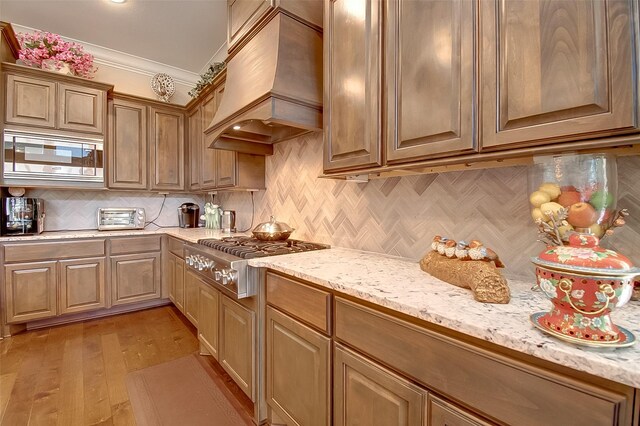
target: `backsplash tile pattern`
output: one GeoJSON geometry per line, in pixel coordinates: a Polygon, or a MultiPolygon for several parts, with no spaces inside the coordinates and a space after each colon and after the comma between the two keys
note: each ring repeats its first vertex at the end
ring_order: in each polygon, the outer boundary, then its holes
{"type": "MultiPolygon", "coordinates": [[[[27,196],[43,198],[45,202],[45,231],[51,231],[73,229],[93,229],[97,228],[96,219],[97,209],[101,207],[144,207],[148,221],[154,219],[158,213],[163,201],[163,196],[153,192],[99,191],[78,191],[66,190],[34,189],[27,192],[27,196]]],[[[197,202],[202,209],[204,202],[200,196],[188,194],[173,195],[168,195],[160,216],[155,222],[162,226],[178,226],[177,208],[184,202],[197,202]]]]}
{"type": "MultiPolygon", "coordinates": [[[[275,145],[274,155],[266,158],[266,183],[268,190],[254,193],[255,211],[254,225],[267,220],[271,214],[295,228],[292,238],[301,239],[418,259],[426,252],[434,235],[439,234],[456,239],[479,239],[498,253],[511,274],[534,276],[529,259],[543,248],[536,240],[536,230],[530,219],[527,192],[527,167],[516,167],[436,174],[375,180],[365,183],[357,183],[317,178],[322,172],[322,133],[316,133],[275,145]]],[[[627,207],[631,213],[627,226],[618,231],[607,244],[631,257],[635,263],[640,264],[640,188],[640,157],[619,158],[620,192],[619,207],[627,207]]],[[[237,210],[237,229],[249,229],[251,217],[251,196],[247,193],[219,193],[215,200],[225,208],[237,210]]]]}

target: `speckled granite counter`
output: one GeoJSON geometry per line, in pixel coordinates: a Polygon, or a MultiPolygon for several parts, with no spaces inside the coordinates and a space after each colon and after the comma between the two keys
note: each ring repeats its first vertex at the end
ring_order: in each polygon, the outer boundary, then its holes
{"type": "Polygon", "coordinates": [[[104,231],[93,230],[71,231],[45,232],[41,234],[28,236],[8,236],[0,237],[0,242],[52,240],[63,239],[96,238],[144,235],[165,234],[181,239],[188,242],[196,243],[199,239],[210,238],[219,238],[233,236],[246,235],[246,233],[224,233],[219,230],[214,230],[203,228],[186,228],[173,227],[169,228],[161,228],[149,230],[126,230],[104,231]]]}
{"type": "MultiPolygon", "coordinates": [[[[562,342],[535,329],[529,322],[529,315],[536,312],[548,310],[551,304],[542,294],[531,290],[532,283],[510,279],[509,283],[512,295],[511,302],[505,305],[479,303],[474,300],[470,290],[461,289],[441,281],[423,272],[416,261],[347,249],[336,248],[327,250],[255,259],[250,260],[250,266],[267,267],[376,304],[524,353],[568,367],[635,387],[640,387],[640,343],[628,348],[612,349],[599,349],[580,347],[562,342]]],[[[615,322],[631,331],[640,338],[640,303],[631,302],[611,315],[615,322]]]]}

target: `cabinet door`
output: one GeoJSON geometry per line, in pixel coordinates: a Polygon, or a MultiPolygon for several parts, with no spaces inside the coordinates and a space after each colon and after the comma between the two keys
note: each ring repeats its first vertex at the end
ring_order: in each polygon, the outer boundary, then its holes
{"type": "Polygon", "coordinates": [[[338,426],[359,425],[382,426],[395,426],[420,425],[425,424],[424,413],[426,391],[376,364],[336,343],[334,353],[334,425],[338,426]]]}
{"type": "Polygon", "coordinates": [[[171,254],[167,254],[165,262],[166,262],[166,269],[163,273],[169,281],[168,285],[169,291],[169,298],[175,305],[176,303],[175,290],[176,292],[175,285],[175,278],[176,258],[171,254]]]}
{"type": "Polygon", "coordinates": [[[58,84],[59,100],[59,119],[58,128],[66,130],[103,134],[104,132],[104,116],[106,97],[105,92],[101,90],[60,83],[58,84]]]}
{"type": "Polygon", "coordinates": [[[633,0],[593,0],[573,1],[551,0],[494,0],[480,2],[481,11],[480,26],[482,30],[481,53],[482,148],[496,149],[540,145],[559,141],[576,140],[632,131],[638,127],[637,104],[637,83],[634,79],[635,56],[634,39],[637,28],[633,26],[633,0]]]}
{"type": "Polygon", "coordinates": [[[249,398],[254,402],[254,368],[255,362],[254,358],[255,342],[255,314],[238,303],[223,295],[220,307],[221,311],[220,320],[220,349],[219,362],[249,398]]]}
{"type": "Polygon", "coordinates": [[[6,101],[6,123],[19,124],[49,128],[55,128],[56,122],[56,83],[49,81],[26,77],[7,74],[6,79],[7,84],[6,101]]]}
{"type": "Polygon", "coordinates": [[[146,253],[140,254],[111,256],[111,275],[112,305],[119,305],[160,298],[161,294],[160,271],[160,253],[146,253]]]}
{"type": "Polygon", "coordinates": [[[219,344],[218,336],[219,314],[219,305],[220,293],[210,286],[200,281],[199,290],[198,334],[198,338],[203,348],[217,360],[219,344]]]}
{"type": "Polygon", "coordinates": [[[94,310],[106,307],[105,276],[105,257],[95,258],[71,260],[60,260],[59,277],[58,296],[60,303],[60,314],[73,313],[94,310]]]}
{"type": "Polygon", "coordinates": [[[194,326],[198,327],[198,323],[200,283],[201,281],[195,274],[187,270],[185,274],[184,284],[185,292],[184,314],[194,326]]]}
{"type": "Polygon", "coordinates": [[[175,110],[150,107],[150,114],[149,132],[150,144],[151,190],[184,190],[184,115],[180,112],[175,110]]]}
{"type": "MultiPolygon", "coordinates": [[[[201,160],[202,158],[201,181],[202,189],[214,189],[216,186],[216,159],[218,150],[210,149],[204,142],[204,134],[201,132],[201,160]]],[[[216,90],[207,96],[203,101],[201,107],[202,120],[201,131],[202,132],[207,129],[207,128],[212,121],[217,109],[218,103],[216,99],[216,90]]]]}
{"type": "Polygon", "coordinates": [[[17,323],[57,316],[56,289],[56,261],[48,261],[5,265],[5,303],[7,323],[17,323]]]}
{"type": "Polygon", "coordinates": [[[330,410],[330,339],[275,309],[267,306],[267,336],[266,347],[267,401],[270,406],[288,425],[330,425],[330,410]]]}
{"type": "Polygon", "coordinates": [[[174,275],[173,275],[175,304],[181,312],[185,313],[185,264],[183,259],[173,256],[175,263],[174,275]]]}
{"type": "Polygon", "coordinates": [[[227,0],[228,9],[227,16],[228,20],[227,25],[227,43],[229,51],[247,34],[260,19],[274,7],[275,0],[227,0]]]}
{"type": "Polygon", "coordinates": [[[146,106],[132,102],[114,99],[110,105],[109,118],[109,143],[107,148],[109,157],[108,172],[108,188],[129,189],[147,189],[147,111],[146,106]]]}
{"type": "Polygon", "coordinates": [[[217,175],[216,178],[217,187],[219,188],[234,187],[237,183],[237,175],[236,171],[237,161],[237,152],[221,150],[217,150],[216,157],[216,171],[217,175]]]}
{"type": "Polygon", "coordinates": [[[382,2],[377,0],[327,0],[325,4],[324,35],[324,135],[325,139],[324,154],[324,170],[355,169],[381,165],[381,54],[381,30],[382,2]]]}
{"type": "Polygon", "coordinates": [[[386,145],[387,163],[401,162],[474,151],[477,145],[474,133],[474,91],[476,78],[474,56],[476,32],[476,2],[465,0],[436,0],[430,1],[400,0],[386,2],[387,9],[386,30],[386,51],[387,134],[386,145]]]}
{"type": "Polygon", "coordinates": [[[188,153],[190,169],[189,172],[189,188],[192,190],[196,190],[200,189],[201,183],[201,166],[203,161],[202,154],[202,146],[203,142],[202,129],[201,108],[199,107],[187,113],[188,139],[188,153]]]}
{"type": "Polygon", "coordinates": [[[428,406],[427,411],[429,419],[428,426],[488,426],[491,424],[479,418],[474,416],[455,406],[431,395],[428,396],[428,406]]]}

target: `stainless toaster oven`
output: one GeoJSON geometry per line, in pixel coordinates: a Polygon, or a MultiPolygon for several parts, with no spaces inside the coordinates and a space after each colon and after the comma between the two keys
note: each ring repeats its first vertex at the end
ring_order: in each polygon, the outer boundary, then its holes
{"type": "Polygon", "coordinates": [[[145,226],[146,217],[144,208],[99,208],[97,212],[97,226],[98,230],[111,230],[134,229],[143,229],[145,226]]]}

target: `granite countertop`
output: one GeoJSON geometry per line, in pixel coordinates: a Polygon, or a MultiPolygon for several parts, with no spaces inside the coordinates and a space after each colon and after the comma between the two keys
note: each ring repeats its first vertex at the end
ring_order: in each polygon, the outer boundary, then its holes
{"type": "Polygon", "coordinates": [[[0,243],[4,242],[52,240],[63,239],[97,238],[104,237],[113,237],[145,235],[159,235],[166,234],[183,240],[187,242],[196,243],[199,239],[210,238],[220,238],[224,237],[246,235],[246,233],[224,233],[220,230],[215,230],[203,228],[190,228],[168,227],[169,228],[145,229],[104,231],[92,230],[66,231],[44,232],[38,235],[22,236],[8,236],[0,237],[0,243]]]}
{"type": "MultiPolygon", "coordinates": [[[[530,314],[549,310],[551,303],[541,292],[531,291],[533,281],[510,279],[511,300],[509,304],[488,304],[474,301],[471,290],[459,288],[439,280],[422,271],[415,260],[406,259],[342,248],[253,259],[249,261],[250,266],[270,268],[308,281],[438,325],[558,364],[631,386],[640,387],[640,343],[628,348],[587,348],[566,343],[537,330],[529,321],[530,314]]],[[[640,302],[631,302],[611,314],[615,323],[628,329],[640,338],[640,302]]]]}

